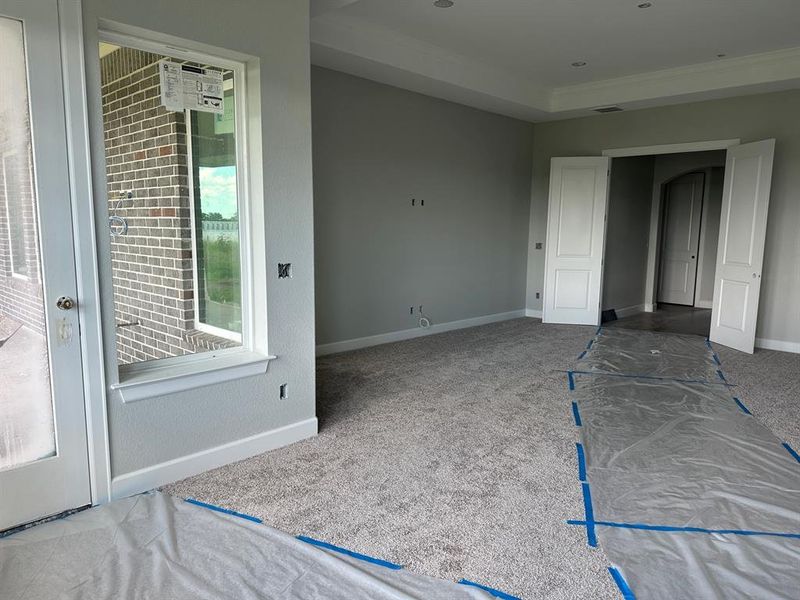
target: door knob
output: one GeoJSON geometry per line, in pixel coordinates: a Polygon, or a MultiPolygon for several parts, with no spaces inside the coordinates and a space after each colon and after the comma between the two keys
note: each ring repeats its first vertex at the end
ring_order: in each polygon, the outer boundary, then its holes
{"type": "Polygon", "coordinates": [[[67,296],[62,296],[57,299],[56,304],[57,308],[64,311],[73,309],[76,305],[75,300],[67,296]]]}

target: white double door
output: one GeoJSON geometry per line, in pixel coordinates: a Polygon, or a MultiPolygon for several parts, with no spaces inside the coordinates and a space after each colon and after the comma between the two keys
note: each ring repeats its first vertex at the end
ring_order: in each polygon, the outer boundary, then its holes
{"type": "MultiPolygon", "coordinates": [[[[547,229],[543,322],[599,325],[600,320],[608,190],[611,163],[608,157],[567,157],[552,159],[547,229]]],[[[751,354],[754,348],[774,149],[774,139],[730,147],[727,154],[717,258],[710,339],[751,354]]]]}
{"type": "Polygon", "coordinates": [[[91,503],[79,325],[71,205],[57,0],[0,0],[0,530],[91,503]]]}

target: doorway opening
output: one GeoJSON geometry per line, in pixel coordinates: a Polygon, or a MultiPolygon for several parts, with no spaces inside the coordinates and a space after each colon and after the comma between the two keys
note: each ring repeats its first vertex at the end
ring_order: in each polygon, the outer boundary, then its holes
{"type": "Polygon", "coordinates": [[[716,150],[615,158],[610,175],[602,305],[602,319],[605,326],[709,336],[726,156],[725,150],[716,150]]]}

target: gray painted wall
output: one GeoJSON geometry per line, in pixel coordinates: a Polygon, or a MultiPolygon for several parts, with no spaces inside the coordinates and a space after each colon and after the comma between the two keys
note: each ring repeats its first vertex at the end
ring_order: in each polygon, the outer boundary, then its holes
{"type": "Polygon", "coordinates": [[[533,125],[321,68],[312,68],[312,106],[314,141],[314,168],[317,344],[324,344],[417,327],[417,317],[409,315],[409,307],[423,305],[426,316],[440,323],[524,309],[533,125]]]}
{"type": "Polygon", "coordinates": [[[711,304],[713,300],[714,283],[721,211],[724,176],[724,167],[715,167],[707,171],[710,178],[707,182],[703,211],[703,221],[701,225],[701,235],[700,260],[701,272],[698,276],[696,295],[696,305],[698,302],[711,304]]]}
{"type": "Polygon", "coordinates": [[[651,199],[655,159],[651,156],[614,159],[612,168],[609,191],[609,204],[607,212],[607,225],[602,306],[603,310],[625,308],[643,304],[647,266],[647,250],[649,238],[651,199]]]}
{"type": "MultiPolygon", "coordinates": [[[[245,53],[260,58],[265,212],[264,222],[255,225],[266,228],[266,263],[293,262],[293,279],[279,281],[269,278],[267,290],[269,349],[280,358],[271,362],[267,375],[127,404],[112,396],[107,403],[113,477],[175,458],[314,417],[315,411],[314,349],[313,222],[309,58],[308,3],[291,0],[231,0],[224,5],[224,18],[220,18],[220,4],[211,0],[83,0],[89,90],[90,132],[94,149],[103,147],[97,52],[98,19],[110,20],[245,53]],[[288,381],[291,391],[289,401],[278,401],[278,386],[288,381]]],[[[101,264],[108,369],[115,369],[113,337],[114,333],[109,264],[101,264]]],[[[103,153],[93,153],[94,189],[105,190],[103,153]]],[[[99,235],[101,256],[108,253],[108,236],[99,235]]]]}
{"type": "Polygon", "coordinates": [[[599,155],[604,149],[720,139],[741,138],[743,142],[776,138],[776,149],[757,332],[759,338],[800,343],[800,237],[796,234],[800,226],[800,119],[797,114],[800,106],[800,89],[782,92],[687,104],[536,124],[535,133],[529,252],[527,308],[541,311],[541,300],[535,299],[535,292],[543,290],[544,252],[533,249],[533,244],[544,241],[548,198],[549,165],[551,156],[599,155]]]}

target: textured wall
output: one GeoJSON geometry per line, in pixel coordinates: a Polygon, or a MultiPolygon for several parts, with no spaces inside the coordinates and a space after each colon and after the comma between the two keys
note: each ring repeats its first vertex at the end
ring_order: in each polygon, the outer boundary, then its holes
{"type": "Polygon", "coordinates": [[[552,156],[598,155],[605,149],[737,138],[744,142],[776,138],[776,148],[758,322],[757,337],[781,341],[800,343],[800,238],[797,234],[800,223],[800,168],[800,120],[797,116],[797,108],[800,104],[800,90],[788,91],[618,113],[536,124],[534,130],[534,157],[529,250],[527,307],[541,310],[541,300],[535,299],[535,293],[543,288],[544,254],[531,248],[535,242],[544,241],[548,198],[549,163],[552,156]]]}
{"type": "Polygon", "coordinates": [[[532,128],[530,124],[320,68],[312,68],[314,155],[317,343],[324,344],[417,327],[419,304],[435,324],[523,309],[524,303],[532,128]]]}
{"type": "Polygon", "coordinates": [[[602,309],[620,309],[643,304],[647,261],[647,252],[650,222],[651,196],[653,181],[654,158],[650,156],[614,159],[610,181],[603,288],[602,309]]]}

